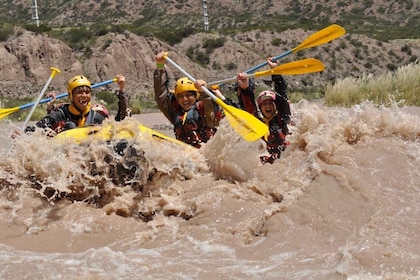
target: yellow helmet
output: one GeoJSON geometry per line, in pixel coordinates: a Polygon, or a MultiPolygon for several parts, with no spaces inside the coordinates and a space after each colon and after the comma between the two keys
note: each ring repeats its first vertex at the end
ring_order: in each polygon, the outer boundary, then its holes
{"type": "Polygon", "coordinates": [[[72,93],[75,88],[81,86],[89,86],[87,87],[91,88],[91,83],[86,77],[81,75],[78,75],[71,78],[68,83],[68,93],[70,101],[73,101],[73,98],[72,93]]]}
{"type": "Polygon", "coordinates": [[[192,81],[186,77],[184,77],[179,79],[178,79],[175,85],[175,92],[174,90],[175,98],[179,93],[186,92],[191,92],[191,91],[195,92],[198,97],[198,91],[193,82],[194,81],[192,81]]]}

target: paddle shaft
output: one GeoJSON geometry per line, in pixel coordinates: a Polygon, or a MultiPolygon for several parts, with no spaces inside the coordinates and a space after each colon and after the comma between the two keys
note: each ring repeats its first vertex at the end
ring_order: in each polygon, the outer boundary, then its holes
{"type": "MultiPolygon", "coordinates": [[[[227,78],[225,79],[207,83],[208,86],[214,85],[218,85],[225,84],[231,82],[235,82],[237,79],[237,77],[230,77],[232,78],[227,78]]],[[[258,72],[249,74],[244,77],[245,78],[252,78],[266,75],[270,75],[273,74],[273,71],[267,70],[269,71],[258,72]]]]}
{"type": "MultiPolygon", "coordinates": [[[[245,75],[244,78],[250,78],[271,75],[298,75],[310,73],[319,72],[324,70],[324,66],[322,62],[316,59],[312,58],[308,58],[306,59],[300,60],[287,63],[277,66],[269,70],[257,72],[245,75]]],[[[229,78],[219,81],[207,83],[208,86],[211,85],[227,83],[236,81],[238,79],[235,77],[229,78]]]]}
{"type": "Polygon", "coordinates": [[[37,99],[33,104],[33,106],[24,123],[21,130],[23,131],[26,127],[35,110],[36,106],[39,104],[42,97],[53,79],[57,73],[61,73],[62,72],[58,69],[53,67],[50,67],[51,71],[52,71],[50,76],[40,93],[37,99]]]}
{"type": "MultiPolygon", "coordinates": [[[[249,69],[244,72],[246,73],[251,73],[269,64],[268,63],[267,61],[266,61],[262,63],[249,69]]],[[[274,62],[275,62],[280,59],[285,57],[290,54],[293,53],[293,50],[290,50],[286,52],[277,56],[272,58],[271,61],[274,62]]]]}
{"type": "MultiPolygon", "coordinates": [[[[207,83],[208,86],[215,85],[223,84],[236,81],[238,79],[235,77],[231,77],[233,78],[228,78],[221,80],[213,82],[211,82],[207,83]]],[[[262,76],[264,76],[264,74],[269,75],[273,74],[272,70],[271,72],[264,71],[264,73],[258,74],[261,72],[252,73],[244,76],[243,78],[252,78],[262,76]]]]}
{"type": "MultiPolygon", "coordinates": [[[[225,79],[212,82],[209,82],[208,85],[222,85],[231,82],[236,81],[236,77],[231,77],[233,78],[227,78],[225,79]]],[[[267,61],[265,62],[260,64],[245,71],[247,74],[251,73],[269,64],[268,63],[267,61]]],[[[271,61],[274,62],[281,58],[282,58],[292,53],[292,50],[290,50],[280,55],[273,58],[272,59],[271,61]]],[[[255,77],[251,75],[250,75],[247,77],[255,77]]]]}
{"type": "MultiPolygon", "coordinates": [[[[42,97],[53,79],[57,73],[61,73],[62,72],[58,69],[53,67],[51,67],[51,73],[48,80],[47,81],[40,93],[37,99],[34,103],[34,105],[31,110],[26,119],[22,127],[21,128],[21,132],[23,132],[27,125],[30,119],[34,112],[36,107],[39,103],[42,97]]],[[[13,141],[12,144],[7,155],[8,158],[10,154],[11,153],[15,146],[15,144],[13,141]]]]}
{"type": "MultiPolygon", "coordinates": [[[[114,80],[116,79],[110,79],[112,80],[108,80],[101,82],[97,83],[93,85],[92,84],[92,89],[102,86],[110,84],[116,81],[114,80]]],[[[29,108],[35,105],[35,101],[30,103],[19,106],[19,110],[29,108]]],[[[46,103],[52,100],[52,97],[48,97],[50,98],[45,98],[39,101],[39,105],[40,104],[46,103]]],[[[58,95],[57,94],[56,99],[58,99],[63,98],[68,96],[68,93],[62,93],[58,95]]]]}
{"type": "MultiPolygon", "coordinates": [[[[179,66],[172,60],[167,56],[165,56],[166,61],[167,61],[181,72],[185,76],[189,79],[195,83],[197,81],[192,76],[179,66]]],[[[209,90],[204,86],[201,86],[201,89],[217,103],[220,105],[218,101],[219,100],[221,100],[217,97],[209,90]]],[[[221,102],[221,103],[225,104],[222,102],[221,102]]]]}

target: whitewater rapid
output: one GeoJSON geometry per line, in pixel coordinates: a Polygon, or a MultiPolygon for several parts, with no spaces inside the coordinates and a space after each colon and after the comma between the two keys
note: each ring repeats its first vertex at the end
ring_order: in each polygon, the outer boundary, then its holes
{"type": "MultiPolygon", "coordinates": [[[[305,101],[292,105],[293,116],[288,148],[274,164],[261,165],[257,158],[265,152],[262,142],[245,142],[225,120],[213,139],[199,150],[151,139],[142,135],[128,141],[126,150],[121,154],[115,152],[116,142],[88,142],[80,144],[45,139],[42,135],[22,136],[15,140],[15,148],[7,158],[11,141],[8,133],[15,124],[5,122],[0,126],[3,132],[0,171],[0,279],[320,279],[420,279],[420,197],[420,110],[416,107],[380,107],[367,102],[347,109],[326,107],[305,101]]],[[[115,125],[136,126],[138,119],[130,119],[115,125]]]]}

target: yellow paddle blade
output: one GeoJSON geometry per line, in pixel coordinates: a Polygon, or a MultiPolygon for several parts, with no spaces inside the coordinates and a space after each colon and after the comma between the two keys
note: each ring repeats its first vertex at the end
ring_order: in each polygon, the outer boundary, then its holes
{"type": "Polygon", "coordinates": [[[264,71],[256,72],[247,76],[257,77],[271,75],[297,75],[318,72],[323,71],[325,68],[324,64],[320,61],[316,59],[312,58],[295,61],[283,64],[275,67],[269,70],[264,71]]]}
{"type": "Polygon", "coordinates": [[[147,133],[154,138],[165,140],[172,142],[176,144],[190,147],[194,148],[194,147],[176,139],[168,136],[164,134],[147,127],[143,125],[139,125],[140,131],[144,133],[147,133]]]}
{"type": "Polygon", "coordinates": [[[15,112],[19,111],[19,107],[16,107],[12,108],[0,109],[0,119],[2,119],[15,112]]]}
{"type": "Polygon", "coordinates": [[[185,147],[189,147],[191,146],[174,138],[168,136],[164,134],[151,129],[143,125],[139,124],[137,129],[140,131],[135,131],[129,127],[124,127],[108,125],[102,126],[87,126],[79,127],[72,129],[64,131],[56,135],[55,138],[61,140],[70,139],[78,143],[79,143],[85,140],[103,140],[105,141],[110,140],[131,139],[135,137],[138,132],[151,136],[155,140],[162,140],[169,141],[176,144],[181,145],[185,147]]]}
{"type": "Polygon", "coordinates": [[[291,50],[293,51],[291,52],[297,52],[297,51],[317,46],[331,41],[345,34],[346,32],[344,28],[336,24],[333,24],[313,34],[306,39],[299,45],[291,50]]]}
{"type": "Polygon", "coordinates": [[[218,104],[223,108],[226,116],[230,124],[239,135],[247,141],[252,142],[257,140],[268,133],[268,126],[257,118],[248,112],[229,105],[225,103],[220,99],[216,98],[215,101],[218,104]]]}
{"type": "MultiPolygon", "coordinates": [[[[275,67],[269,70],[261,71],[245,75],[249,78],[258,77],[272,75],[298,75],[311,73],[323,71],[325,68],[324,64],[320,61],[316,59],[312,58],[295,61],[283,64],[275,67]]],[[[237,76],[214,82],[207,83],[208,86],[215,85],[223,84],[229,82],[233,82],[237,80],[237,76]]]]}
{"type": "MultiPolygon", "coordinates": [[[[113,138],[110,130],[110,126],[95,126],[85,126],[67,130],[60,133],[56,135],[54,139],[63,140],[70,139],[78,143],[79,143],[85,140],[109,140],[113,138]]],[[[127,137],[131,138],[134,136],[126,130],[121,133],[115,133],[118,137],[118,139],[126,138],[127,137]]]]}

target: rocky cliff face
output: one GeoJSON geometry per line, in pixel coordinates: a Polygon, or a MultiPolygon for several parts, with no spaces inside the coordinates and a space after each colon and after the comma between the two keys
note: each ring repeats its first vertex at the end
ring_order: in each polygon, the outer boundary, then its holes
{"type": "MultiPolygon", "coordinates": [[[[1,43],[0,52],[0,96],[11,96],[19,98],[38,94],[50,75],[50,67],[55,67],[61,70],[61,74],[56,75],[49,89],[60,92],[66,92],[66,83],[72,76],[82,74],[90,78],[93,83],[111,79],[118,73],[124,74],[127,78],[127,90],[136,94],[147,94],[152,90],[153,80],[153,70],[155,69],[154,54],[159,50],[169,51],[172,58],[176,61],[182,62],[184,66],[193,75],[198,75],[206,72],[184,56],[180,55],[175,49],[157,40],[137,36],[129,32],[122,34],[108,34],[100,38],[92,48],[93,53],[90,58],[84,58],[61,41],[43,35],[21,30],[5,42],[1,43]]],[[[173,68],[169,68],[170,75],[174,77],[173,68]]]]}
{"type": "MultiPolygon", "coordinates": [[[[185,54],[189,48],[205,51],[202,41],[210,37],[216,38],[221,35],[204,33],[191,36],[174,46],[170,46],[154,38],[139,36],[127,31],[122,34],[110,33],[98,39],[92,48],[92,55],[87,58],[76,52],[59,40],[24,30],[20,30],[5,42],[0,43],[0,95],[19,98],[38,94],[50,75],[50,67],[56,67],[63,72],[55,77],[49,89],[61,93],[66,91],[66,83],[72,76],[82,74],[90,78],[93,83],[110,79],[120,72],[127,77],[127,89],[131,94],[143,96],[151,94],[153,89],[154,54],[159,51],[168,51],[171,58],[194,77],[212,81],[232,77],[238,72],[243,71],[263,62],[267,56],[275,56],[295,47],[316,31],[290,30],[280,33],[252,31],[239,34],[232,37],[226,37],[226,41],[222,47],[214,49],[209,55],[210,61],[206,67],[200,66],[189,59],[185,54]],[[272,44],[273,38],[280,38],[283,42],[277,46],[272,44]],[[225,66],[231,62],[237,65],[231,69],[225,66]]],[[[389,71],[389,64],[401,65],[406,64],[414,56],[420,57],[419,43],[415,41],[404,41],[385,43],[359,35],[346,34],[330,43],[292,54],[280,62],[286,62],[311,57],[319,58],[327,68],[323,73],[287,77],[290,85],[298,87],[309,84],[321,85],[337,78],[361,75],[365,72],[377,74],[389,71]]],[[[173,80],[181,75],[174,67],[168,66],[170,76],[173,80]]]]}
{"type": "MultiPolygon", "coordinates": [[[[30,32],[24,31],[20,31],[7,41],[3,43],[0,49],[0,59],[1,63],[0,68],[0,94],[4,96],[6,95],[10,96],[19,97],[38,93],[48,78],[51,72],[49,67],[58,67],[63,73],[70,72],[76,73],[82,69],[82,65],[73,54],[71,48],[60,41],[41,35],[36,35],[30,32]]],[[[65,75],[58,75],[52,84],[52,88],[57,88],[63,83],[65,75]]]]}

